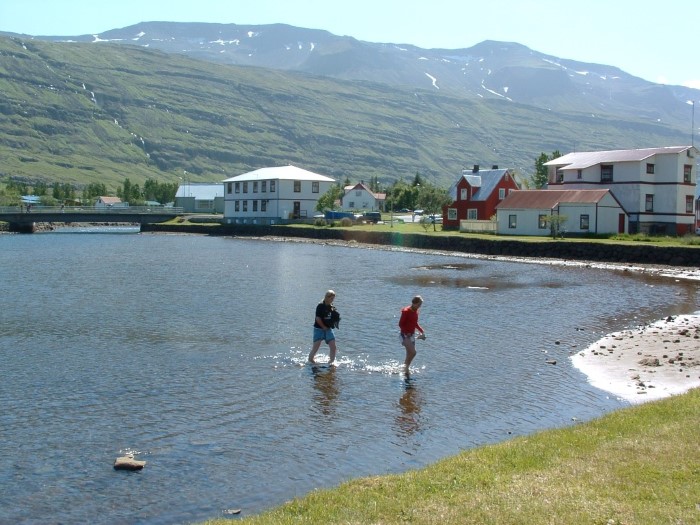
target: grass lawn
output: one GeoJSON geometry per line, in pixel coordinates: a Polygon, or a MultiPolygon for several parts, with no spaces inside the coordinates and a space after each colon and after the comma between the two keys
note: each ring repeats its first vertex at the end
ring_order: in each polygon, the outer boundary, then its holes
{"type": "MultiPolygon", "coordinates": [[[[617,411],[594,421],[517,438],[498,444],[469,450],[425,468],[400,474],[356,479],[329,490],[318,490],[265,513],[240,520],[245,523],[258,525],[307,524],[555,524],[625,525],[640,524],[700,524],[700,388],[682,395],[617,411]]],[[[210,525],[230,524],[231,520],[220,519],[205,522],[210,525]]]]}

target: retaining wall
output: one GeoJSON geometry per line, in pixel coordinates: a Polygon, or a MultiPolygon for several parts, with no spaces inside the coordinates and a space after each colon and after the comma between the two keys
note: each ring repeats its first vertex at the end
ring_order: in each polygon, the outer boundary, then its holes
{"type": "Polygon", "coordinates": [[[700,267],[700,247],[672,247],[643,243],[631,245],[609,244],[561,239],[529,242],[517,240],[472,238],[456,234],[452,236],[435,236],[394,232],[378,232],[330,228],[297,228],[278,225],[271,226],[253,225],[180,225],[144,224],[141,231],[195,233],[213,235],[294,237],[327,240],[340,240],[412,248],[451,251],[497,256],[549,258],[601,262],[653,264],[684,267],[700,267]]]}

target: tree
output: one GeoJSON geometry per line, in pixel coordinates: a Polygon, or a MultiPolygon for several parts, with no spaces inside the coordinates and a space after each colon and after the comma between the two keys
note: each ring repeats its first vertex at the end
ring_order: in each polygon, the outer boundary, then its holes
{"type": "Polygon", "coordinates": [[[563,228],[569,217],[565,215],[561,215],[557,214],[552,214],[545,218],[545,222],[549,225],[551,235],[554,240],[557,236],[561,236],[562,238],[565,231],[563,228]]]}
{"type": "Polygon", "coordinates": [[[556,150],[549,156],[543,152],[540,155],[535,162],[535,172],[531,179],[535,189],[540,189],[545,187],[548,183],[548,170],[545,163],[562,156],[558,150],[556,150]]]}
{"type": "Polygon", "coordinates": [[[83,189],[82,196],[83,200],[90,202],[89,201],[95,200],[101,196],[107,195],[106,185],[102,183],[90,183],[83,189]]]}
{"type": "Polygon", "coordinates": [[[397,210],[405,208],[410,209],[414,209],[417,200],[418,188],[413,186],[409,186],[406,182],[397,180],[388,191],[387,200],[386,204],[390,210],[397,210]]]}
{"type": "MultiPolygon", "coordinates": [[[[440,188],[429,183],[423,183],[418,188],[418,205],[424,209],[424,217],[423,222],[432,215],[438,214],[442,215],[442,208],[452,202],[452,198],[448,194],[447,190],[440,188]]],[[[436,225],[434,219],[432,222],[434,231],[436,231],[436,225]]]]}
{"type": "Polygon", "coordinates": [[[337,202],[344,196],[344,192],[340,185],[334,184],[322,195],[318,199],[316,207],[316,210],[320,212],[324,212],[328,210],[335,210],[339,208],[337,202]]]}

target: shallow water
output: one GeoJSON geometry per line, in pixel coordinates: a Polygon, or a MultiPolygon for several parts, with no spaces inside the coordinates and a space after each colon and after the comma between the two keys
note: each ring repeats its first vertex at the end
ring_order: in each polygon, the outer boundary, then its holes
{"type": "Polygon", "coordinates": [[[471,447],[595,417],[627,404],[592,387],[567,358],[606,333],[674,314],[697,310],[698,285],[600,270],[471,259],[465,256],[183,235],[143,235],[127,233],[50,233],[0,236],[0,368],[0,453],[6,459],[0,473],[0,523],[185,523],[220,516],[224,509],[237,507],[247,515],[355,477],[408,470],[471,447]],[[328,287],[335,289],[342,320],[337,332],[339,360],[337,368],[306,366],[314,309],[328,287]],[[396,334],[399,311],[418,292],[426,299],[419,318],[429,337],[420,343],[409,379],[399,372],[404,353],[396,334]],[[143,471],[133,473],[112,470],[114,459],[129,450],[148,463],[143,471]]]}

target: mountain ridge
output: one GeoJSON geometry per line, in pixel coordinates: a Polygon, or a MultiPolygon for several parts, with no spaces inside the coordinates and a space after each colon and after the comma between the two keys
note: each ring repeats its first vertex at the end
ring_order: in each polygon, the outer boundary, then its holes
{"type": "Polygon", "coordinates": [[[556,65],[521,44],[486,41],[461,52],[438,50],[433,55],[409,45],[367,44],[350,37],[338,37],[322,30],[305,30],[288,26],[235,26],[237,33],[220,33],[232,24],[146,23],[84,37],[82,42],[66,42],[66,37],[0,36],[0,130],[1,177],[83,183],[106,179],[112,187],[130,174],[137,181],[150,177],[173,181],[186,175],[192,180],[213,181],[264,166],[291,163],[344,180],[358,181],[378,177],[384,184],[419,173],[448,186],[463,167],[474,164],[511,166],[529,176],[540,152],[681,145],[690,143],[690,111],[682,101],[684,91],[656,85],[625,74],[613,80],[614,91],[604,82],[621,71],[613,66],[596,66],[596,73],[583,73],[584,64],[557,59],[556,65]],[[238,43],[235,56],[248,64],[223,64],[220,41],[237,35],[253,39],[242,52],[238,43]],[[445,74],[424,68],[426,61],[433,65],[445,64],[445,74]],[[317,39],[313,50],[309,40],[292,40],[310,35],[317,39]],[[159,32],[145,44],[143,39],[157,28],[159,32]],[[298,60],[289,61],[290,50],[298,60]]]}

